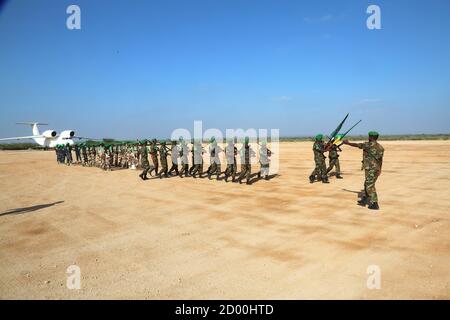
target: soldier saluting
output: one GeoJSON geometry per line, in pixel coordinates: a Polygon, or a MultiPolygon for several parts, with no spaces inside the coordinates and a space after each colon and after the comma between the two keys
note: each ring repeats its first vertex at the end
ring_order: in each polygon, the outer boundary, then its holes
{"type": "Polygon", "coordinates": [[[375,184],[381,172],[384,152],[384,148],[377,142],[379,136],[378,132],[370,131],[368,134],[368,142],[360,143],[351,143],[347,140],[344,140],[343,143],[350,146],[359,148],[363,150],[363,163],[365,171],[365,179],[364,186],[365,194],[357,204],[364,206],[368,204],[369,209],[379,210],[378,199],[375,184]]]}

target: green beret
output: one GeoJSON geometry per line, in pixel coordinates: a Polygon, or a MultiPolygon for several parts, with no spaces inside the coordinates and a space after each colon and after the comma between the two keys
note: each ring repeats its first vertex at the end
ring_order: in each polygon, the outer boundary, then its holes
{"type": "Polygon", "coordinates": [[[249,143],[249,138],[247,135],[244,140],[245,143],[249,143]]]}
{"type": "Polygon", "coordinates": [[[378,137],[379,135],[379,133],[375,131],[370,131],[368,134],[368,136],[378,137]]]}
{"type": "Polygon", "coordinates": [[[210,138],[210,142],[214,142],[215,141],[215,137],[214,136],[210,138]]]}
{"type": "Polygon", "coordinates": [[[321,141],[323,138],[323,134],[318,134],[315,136],[315,140],[317,141],[321,141]]]}

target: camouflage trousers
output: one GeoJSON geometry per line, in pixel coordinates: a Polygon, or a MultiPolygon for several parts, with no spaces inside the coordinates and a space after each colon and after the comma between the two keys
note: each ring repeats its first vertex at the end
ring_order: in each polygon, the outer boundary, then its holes
{"type": "Polygon", "coordinates": [[[221,171],[221,163],[219,162],[213,161],[207,171],[209,175],[211,175],[215,174],[220,175],[221,171]]]}
{"type": "Polygon", "coordinates": [[[195,175],[198,173],[201,177],[203,173],[203,162],[200,164],[194,164],[194,166],[190,169],[192,169],[191,174],[191,175],[195,177],[195,175]]]}
{"type": "Polygon", "coordinates": [[[179,175],[178,166],[178,164],[174,163],[172,163],[172,166],[169,171],[170,176],[174,170],[175,172],[176,173],[174,174],[179,175]]]}
{"type": "Polygon", "coordinates": [[[234,181],[234,179],[237,171],[236,164],[237,163],[230,163],[229,165],[228,163],[225,172],[225,176],[227,177],[232,176],[234,181]]]}
{"type": "Polygon", "coordinates": [[[326,166],[325,159],[315,159],[315,169],[312,171],[311,176],[316,177],[316,176],[320,179],[325,180],[327,177],[327,171],[326,166]]]}
{"type": "Polygon", "coordinates": [[[370,204],[377,202],[378,202],[377,192],[376,191],[375,184],[377,180],[379,175],[379,171],[375,169],[366,169],[365,172],[365,179],[364,186],[365,194],[368,199],[370,204]]]}
{"type": "Polygon", "coordinates": [[[110,154],[108,153],[106,153],[105,156],[103,168],[105,170],[111,170],[111,162],[112,158],[110,154]]]}
{"type": "Polygon", "coordinates": [[[159,163],[158,164],[158,159],[156,154],[151,154],[151,160],[152,158],[153,165],[155,169],[156,174],[158,173],[159,163]]]}
{"type": "Polygon", "coordinates": [[[238,178],[239,181],[241,181],[244,179],[246,179],[248,183],[250,181],[251,171],[251,164],[241,164],[241,170],[240,174],[238,178]]]}
{"type": "Polygon", "coordinates": [[[187,176],[189,175],[189,163],[186,161],[185,163],[182,159],[181,164],[181,170],[179,171],[179,175],[181,178],[184,173],[186,177],[187,176]]]}
{"type": "Polygon", "coordinates": [[[148,160],[144,159],[141,159],[141,169],[143,170],[141,174],[143,177],[147,178],[147,175],[150,170],[150,172],[155,169],[154,168],[153,166],[149,164],[148,160]]]}
{"type": "Polygon", "coordinates": [[[269,163],[261,163],[260,161],[260,169],[259,176],[267,176],[269,175],[269,171],[270,167],[269,163]]]}
{"type": "Polygon", "coordinates": [[[329,162],[329,168],[327,169],[327,173],[331,172],[331,171],[335,166],[336,170],[336,174],[339,175],[340,175],[340,166],[339,159],[337,158],[333,159],[330,159],[329,162]]]}
{"type": "MultiPolygon", "coordinates": [[[[167,158],[161,158],[160,161],[161,159],[160,163],[161,161],[161,168],[162,166],[160,173],[159,171],[159,175],[165,174],[163,175],[167,176],[168,174],[168,167],[167,158]]],[[[157,171],[156,173],[158,173],[157,171]]]]}

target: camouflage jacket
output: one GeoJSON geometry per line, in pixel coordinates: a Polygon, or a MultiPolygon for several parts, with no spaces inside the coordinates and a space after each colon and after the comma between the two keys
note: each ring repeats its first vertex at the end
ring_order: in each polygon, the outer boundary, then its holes
{"type": "Polygon", "coordinates": [[[338,152],[338,148],[337,146],[333,144],[329,152],[329,158],[332,159],[337,159],[339,156],[338,152]]]}
{"type": "Polygon", "coordinates": [[[144,168],[149,166],[148,155],[147,148],[144,146],[143,146],[139,148],[140,158],[141,162],[141,166],[144,167],[144,168]]]}
{"type": "Polygon", "coordinates": [[[325,159],[324,152],[325,151],[324,148],[325,148],[323,142],[321,141],[316,141],[313,146],[314,158],[317,162],[318,159],[319,161],[325,159]]]}
{"type": "Polygon", "coordinates": [[[150,153],[152,157],[155,157],[157,154],[159,150],[159,148],[154,144],[153,143],[150,147],[150,153]]]}
{"type": "Polygon", "coordinates": [[[364,169],[369,170],[373,169],[377,170],[381,170],[383,156],[384,154],[384,149],[378,142],[374,141],[370,142],[371,141],[358,144],[358,147],[363,150],[363,159],[364,169]]]}

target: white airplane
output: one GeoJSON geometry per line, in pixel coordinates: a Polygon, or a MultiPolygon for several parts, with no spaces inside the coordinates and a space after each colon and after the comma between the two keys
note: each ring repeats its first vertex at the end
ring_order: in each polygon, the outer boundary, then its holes
{"type": "Polygon", "coordinates": [[[53,148],[58,144],[62,144],[67,145],[65,144],[73,145],[74,143],[73,139],[75,138],[75,132],[72,130],[67,130],[63,131],[58,135],[56,131],[52,130],[46,130],[41,134],[39,130],[38,125],[48,125],[44,123],[32,122],[20,122],[16,124],[23,124],[32,126],[32,131],[33,135],[29,136],[6,138],[0,139],[0,141],[13,140],[32,139],[38,144],[44,147],[53,148]]]}

